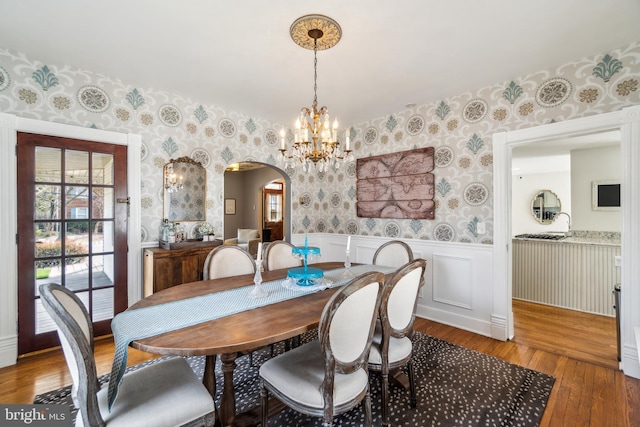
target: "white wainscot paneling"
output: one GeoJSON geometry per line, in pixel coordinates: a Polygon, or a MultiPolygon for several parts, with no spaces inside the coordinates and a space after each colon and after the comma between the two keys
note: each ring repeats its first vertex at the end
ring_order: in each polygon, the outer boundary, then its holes
{"type": "Polygon", "coordinates": [[[456,306],[471,310],[472,308],[472,259],[455,256],[434,254],[432,258],[433,280],[432,297],[434,302],[442,303],[456,306]]]}
{"type": "MultiPolygon", "coordinates": [[[[493,284],[493,249],[492,245],[456,243],[411,239],[399,239],[410,245],[415,258],[424,258],[427,262],[423,288],[421,288],[416,315],[425,318],[487,336],[504,339],[505,333],[507,313],[493,310],[492,298],[493,284]]],[[[345,234],[320,233],[310,233],[309,238],[309,245],[321,247],[321,257],[319,261],[344,261],[347,238],[345,234]]],[[[391,239],[379,236],[366,236],[354,235],[351,240],[350,261],[356,263],[370,263],[376,248],[391,239]]],[[[294,245],[304,244],[304,234],[294,234],[291,240],[294,245]]]]}

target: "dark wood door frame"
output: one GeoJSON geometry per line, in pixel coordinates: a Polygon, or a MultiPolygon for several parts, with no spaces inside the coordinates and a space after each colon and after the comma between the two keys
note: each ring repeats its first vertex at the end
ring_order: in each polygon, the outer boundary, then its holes
{"type": "MultiPolygon", "coordinates": [[[[18,133],[17,157],[18,161],[17,183],[19,194],[17,205],[18,212],[33,212],[35,204],[34,192],[30,190],[34,187],[35,146],[45,146],[57,148],[110,154],[114,154],[114,201],[127,198],[127,146],[26,133],[18,133]]],[[[35,297],[35,281],[33,264],[35,240],[33,217],[18,216],[18,353],[22,354],[39,349],[58,345],[59,341],[55,332],[36,334],[35,324],[36,320],[34,303],[35,297]]],[[[114,296],[114,314],[126,309],[128,305],[127,276],[127,204],[114,203],[114,217],[121,220],[113,221],[115,239],[113,251],[115,264],[113,270],[114,296]]],[[[101,335],[110,333],[110,319],[94,322],[94,334],[101,335]]]]}

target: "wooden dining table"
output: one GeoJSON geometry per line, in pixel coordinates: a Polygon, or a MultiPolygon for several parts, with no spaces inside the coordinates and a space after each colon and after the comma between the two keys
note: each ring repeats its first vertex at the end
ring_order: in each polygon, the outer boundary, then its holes
{"type": "MultiPolygon", "coordinates": [[[[335,287],[311,293],[303,294],[299,297],[241,312],[147,338],[132,341],[130,345],[134,348],[153,354],[187,356],[206,356],[203,383],[214,398],[216,391],[216,380],[214,371],[217,355],[220,355],[223,389],[217,415],[221,426],[244,425],[255,425],[259,423],[260,417],[259,408],[237,415],[233,383],[233,377],[237,357],[252,351],[299,335],[317,328],[325,304],[340,287],[335,287]]],[[[254,274],[188,283],[172,287],[146,297],[127,309],[132,310],[196,297],[212,293],[249,286],[253,284],[254,274]]],[[[287,269],[262,272],[263,282],[286,278],[287,269]]],[[[313,267],[328,270],[344,268],[344,263],[338,262],[313,263],[313,267]]],[[[282,405],[275,402],[269,405],[270,415],[282,409],[282,405]]]]}

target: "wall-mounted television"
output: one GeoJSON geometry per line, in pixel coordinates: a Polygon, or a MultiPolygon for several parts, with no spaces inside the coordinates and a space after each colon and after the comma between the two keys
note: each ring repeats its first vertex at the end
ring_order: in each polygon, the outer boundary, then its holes
{"type": "Polygon", "coordinates": [[[612,211],[616,210],[620,210],[621,202],[620,185],[620,181],[614,180],[606,180],[602,181],[592,181],[592,210],[608,210],[612,211]]]}

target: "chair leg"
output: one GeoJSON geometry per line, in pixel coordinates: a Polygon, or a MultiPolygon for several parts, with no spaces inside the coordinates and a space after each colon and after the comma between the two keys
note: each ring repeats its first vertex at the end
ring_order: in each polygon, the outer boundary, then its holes
{"type": "Polygon", "coordinates": [[[371,401],[370,390],[368,386],[362,403],[364,411],[365,418],[364,421],[365,426],[370,427],[372,426],[372,414],[371,401]]]}
{"type": "Polygon", "coordinates": [[[204,426],[207,427],[214,427],[216,421],[215,412],[212,412],[204,416],[204,426]]]}
{"type": "Polygon", "coordinates": [[[385,427],[389,425],[389,378],[388,373],[383,372],[381,373],[382,391],[382,400],[381,404],[382,410],[382,423],[385,427]]]}
{"type": "Polygon", "coordinates": [[[413,364],[412,364],[411,360],[410,360],[407,365],[408,374],[410,391],[410,398],[411,406],[416,409],[417,404],[415,386],[415,381],[413,364]]]}
{"type": "Polygon", "coordinates": [[[267,427],[268,411],[268,390],[263,386],[261,389],[261,427],[267,427]]]}

